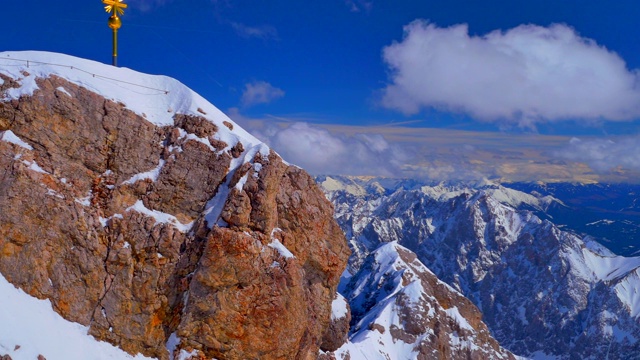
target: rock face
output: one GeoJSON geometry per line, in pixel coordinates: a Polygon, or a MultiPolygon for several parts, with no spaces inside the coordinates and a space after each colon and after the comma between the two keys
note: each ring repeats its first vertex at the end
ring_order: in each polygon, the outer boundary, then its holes
{"type": "MultiPolygon", "coordinates": [[[[315,359],[331,320],[331,304],[349,253],[344,236],[332,216],[333,209],[311,177],[297,167],[286,164],[278,155],[251,137],[247,137],[225,117],[206,115],[218,110],[210,106],[175,114],[175,109],[154,97],[154,105],[173,119],[173,124],[159,125],[146,119],[152,115],[131,111],[128,104],[112,101],[109,94],[91,92],[92,80],[69,82],[64,75],[32,73],[26,66],[18,76],[15,69],[0,71],[2,100],[0,110],[0,274],[36,298],[49,298],[55,310],[66,318],[89,327],[89,334],[117,345],[127,351],[165,359],[182,352],[224,359],[315,359]],[[24,93],[25,84],[37,85],[29,95],[24,93]]],[[[74,58],[59,57],[57,62],[72,61],[75,67],[109,70],[74,58]]],[[[190,94],[188,89],[171,83],[170,91],[190,94]]],[[[187,96],[185,101],[199,102],[187,96]]]]}
{"type": "Polygon", "coordinates": [[[640,357],[640,327],[638,323],[640,304],[637,294],[640,289],[640,258],[627,258],[615,255],[593,241],[562,230],[549,221],[540,219],[530,211],[518,210],[518,206],[542,210],[553,199],[537,197],[497,185],[485,185],[477,187],[455,186],[413,186],[409,188],[394,188],[383,191],[361,191],[356,193],[340,189],[331,191],[329,195],[336,207],[336,215],[354,250],[349,266],[350,271],[355,274],[368,264],[368,256],[383,243],[396,242],[416,253],[419,259],[442,280],[473,301],[483,314],[484,321],[500,344],[517,355],[563,359],[628,359],[640,357]]]}

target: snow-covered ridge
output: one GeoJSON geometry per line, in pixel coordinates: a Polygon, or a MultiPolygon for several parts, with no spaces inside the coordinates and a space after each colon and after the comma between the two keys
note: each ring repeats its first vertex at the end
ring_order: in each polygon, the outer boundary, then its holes
{"type": "Polygon", "coordinates": [[[348,342],[335,352],[336,358],[344,358],[348,355],[351,359],[366,360],[437,358],[444,353],[453,358],[462,358],[461,353],[471,358],[496,359],[510,359],[509,354],[501,349],[491,348],[480,333],[486,331],[483,325],[473,328],[457,307],[470,305],[461,301],[462,295],[448,285],[436,279],[435,275],[419,261],[411,251],[392,241],[382,245],[370,254],[365,265],[345,285],[344,291],[356,320],[348,342]],[[443,344],[447,349],[436,349],[436,343],[443,344]],[[442,303],[438,298],[447,300],[442,303]]]}
{"type": "Polygon", "coordinates": [[[36,78],[46,78],[54,75],[99,94],[108,99],[122,103],[130,110],[159,126],[170,126],[174,124],[173,118],[176,113],[204,117],[218,126],[217,138],[232,147],[240,140],[246,148],[262,143],[236,124],[211,103],[175,79],[164,76],[144,74],[127,68],[120,68],[93,61],[57,53],[34,51],[22,51],[18,52],[0,52],[0,73],[15,80],[21,85],[17,88],[10,89],[5,93],[9,99],[32,95],[38,88],[36,78]],[[223,122],[227,122],[233,124],[233,130],[228,129],[223,122]]]}
{"type": "Polygon", "coordinates": [[[450,183],[424,184],[414,180],[372,177],[346,176],[321,176],[316,179],[326,192],[334,192],[343,191],[354,196],[364,197],[374,195],[389,195],[400,190],[418,190],[436,201],[446,201],[464,194],[472,196],[477,195],[487,195],[504,204],[519,208],[525,205],[541,210],[545,209],[554,202],[563,205],[562,201],[551,196],[536,196],[506,187],[488,180],[477,183],[450,183]]]}

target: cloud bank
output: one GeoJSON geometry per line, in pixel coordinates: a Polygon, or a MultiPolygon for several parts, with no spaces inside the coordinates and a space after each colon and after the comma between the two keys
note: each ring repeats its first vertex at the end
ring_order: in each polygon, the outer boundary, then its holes
{"type": "Polygon", "coordinates": [[[273,123],[268,121],[249,119],[242,116],[236,108],[231,108],[228,113],[231,118],[279,153],[286,161],[301,167],[315,175],[327,174],[350,175],[401,176],[402,168],[409,158],[404,148],[387,142],[382,135],[361,133],[351,134],[336,134],[318,126],[303,122],[281,123],[273,123]]]}
{"type": "Polygon", "coordinates": [[[284,96],[285,92],[278,88],[273,86],[269,83],[264,81],[257,81],[245,84],[245,88],[242,95],[241,101],[244,106],[250,106],[269,103],[284,96]]]}
{"type": "Polygon", "coordinates": [[[640,93],[638,72],[628,70],[624,61],[617,55],[589,39],[580,36],[570,27],[558,24],[547,27],[524,25],[505,31],[494,31],[482,36],[469,36],[467,24],[457,25],[442,29],[421,19],[404,26],[404,40],[391,44],[383,49],[383,58],[390,70],[390,84],[382,90],[381,103],[384,107],[398,110],[409,115],[428,108],[465,113],[483,121],[508,123],[530,128],[538,122],[550,122],[571,119],[603,119],[621,121],[640,116],[640,93]]]}
{"type": "Polygon", "coordinates": [[[391,126],[363,126],[309,123],[313,118],[270,117],[262,118],[248,118],[242,115],[237,107],[227,110],[229,116],[241,126],[266,143],[288,161],[316,175],[353,175],[409,178],[433,181],[454,180],[471,181],[487,179],[498,179],[505,181],[581,182],[615,182],[638,183],[640,176],[640,134],[612,140],[580,140],[556,135],[491,133],[437,128],[414,128],[391,126]]]}
{"type": "Polygon", "coordinates": [[[284,159],[303,168],[313,174],[369,175],[388,176],[399,175],[400,170],[406,158],[404,151],[397,147],[392,147],[382,136],[373,134],[357,134],[353,136],[342,136],[333,134],[322,128],[305,123],[294,123],[283,129],[271,128],[261,134],[266,137],[266,142],[280,154],[284,159]]]}
{"type": "Polygon", "coordinates": [[[584,162],[597,172],[604,173],[618,169],[622,169],[640,171],[640,136],[632,136],[614,140],[608,139],[581,140],[577,138],[571,139],[568,147],[557,153],[562,158],[574,161],[584,162]]]}

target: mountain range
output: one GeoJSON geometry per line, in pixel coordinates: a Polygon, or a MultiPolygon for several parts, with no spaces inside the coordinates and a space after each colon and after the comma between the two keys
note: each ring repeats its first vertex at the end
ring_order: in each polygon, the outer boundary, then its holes
{"type": "MultiPolygon", "coordinates": [[[[637,318],[640,308],[637,293],[640,288],[640,258],[617,256],[590,237],[562,229],[549,220],[540,218],[536,213],[545,213],[556,206],[565,206],[562,200],[535,192],[527,193],[498,184],[420,185],[413,181],[406,182],[386,179],[324,176],[317,179],[335,206],[336,218],[345,232],[353,253],[349,261],[347,278],[358,274],[378,248],[388,243],[400,244],[415,253],[418,260],[442,280],[468,298],[479,308],[492,335],[507,349],[517,355],[537,359],[628,359],[640,356],[640,329],[637,318]]],[[[342,279],[345,284],[354,284],[353,279],[342,279]]],[[[351,285],[344,290],[349,293],[351,285]]]]}

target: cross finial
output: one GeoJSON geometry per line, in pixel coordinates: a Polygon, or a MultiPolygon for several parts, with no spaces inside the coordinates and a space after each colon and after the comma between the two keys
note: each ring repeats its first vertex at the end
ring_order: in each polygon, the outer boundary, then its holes
{"type": "Polygon", "coordinates": [[[127,8],[127,4],[123,3],[123,0],[102,0],[102,2],[106,5],[105,8],[106,12],[112,13],[115,16],[121,15],[125,14],[123,9],[127,8]]]}

